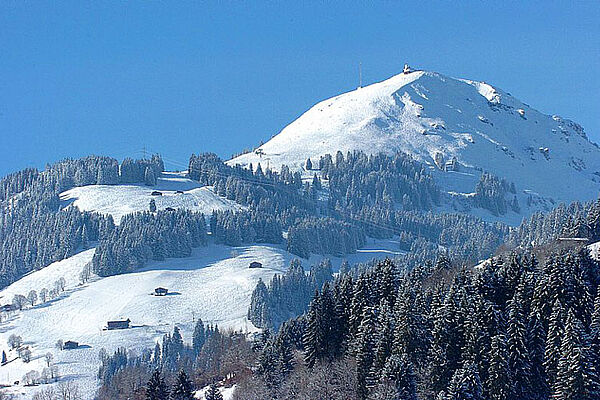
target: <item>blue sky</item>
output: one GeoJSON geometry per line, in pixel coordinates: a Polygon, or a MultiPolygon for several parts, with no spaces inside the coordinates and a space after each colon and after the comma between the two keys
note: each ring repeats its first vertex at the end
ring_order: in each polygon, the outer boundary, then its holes
{"type": "Polygon", "coordinates": [[[357,87],[357,64],[362,61],[364,83],[379,81],[399,72],[404,62],[448,75],[486,81],[507,91],[545,113],[561,115],[581,123],[592,140],[600,143],[600,2],[417,2],[335,2],[331,1],[269,2],[32,2],[8,1],[0,3],[0,176],[28,166],[40,167],[62,158],[98,154],[118,157],[137,156],[142,148],[159,151],[166,159],[185,163],[192,152],[212,151],[225,158],[270,137],[318,101],[357,87]]]}

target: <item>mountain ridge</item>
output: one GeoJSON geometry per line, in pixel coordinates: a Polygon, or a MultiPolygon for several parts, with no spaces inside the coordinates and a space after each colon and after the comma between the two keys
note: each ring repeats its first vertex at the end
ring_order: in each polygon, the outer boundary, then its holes
{"type": "Polygon", "coordinates": [[[483,171],[515,183],[519,203],[526,214],[542,209],[548,209],[557,203],[595,198],[600,190],[600,148],[590,141],[579,124],[555,115],[546,115],[489,83],[449,77],[436,72],[414,71],[396,75],[388,79],[320,101],[253,152],[241,155],[228,161],[230,165],[239,164],[246,167],[258,164],[276,170],[285,164],[293,170],[306,171],[304,164],[309,157],[316,166],[321,155],[358,150],[368,154],[404,152],[428,166],[445,192],[465,196],[472,193],[483,171]]]}

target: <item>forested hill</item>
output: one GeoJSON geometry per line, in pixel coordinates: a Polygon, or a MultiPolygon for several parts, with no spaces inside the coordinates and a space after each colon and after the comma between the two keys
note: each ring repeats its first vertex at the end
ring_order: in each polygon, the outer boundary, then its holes
{"type": "Polygon", "coordinates": [[[236,391],[235,399],[268,398],[302,398],[327,396],[332,399],[475,399],[595,399],[600,397],[600,318],[600,265],[584,249],[552,253],[540,264],[533,253],[516,253],[504,258],[496,258],[476,269],[455,268],[446,260],[405,273],[399,272],[399,266],[387,261],[368,271],[358,274],[345,273],[322,286],[302,315],[283,324],[277,334],[268,339],[257,355],[257,367],[252,379],[243,379],[236,391]]]}
{"type": "MultiPolygon", "coordinates": [[[[453,265],[443,256],[436,262],[407,271],[387,259],[364,271],[344,269],[334,280],[326,264],[312,270],[308,277],[293,263],[287,276],[288,282],[304,279],[320,287],[300,316],[286,320],[278,331],[267,330],[252,342],[237,333],[226,334],[198,320],[191,344],[186,344],[177,328],[143,356],[132,356],[120,351],[109,357],[104,355],[100,375],[103,381],[99,399],[122,399],[141,393],[162,390],[181,391],[181,369],[203,386],[225,375],[235,386],[233,400],[260,399],[337,399],[478,400],[501,399],[544,400],[597,399],[600,395],[600,379],[597,368],[600,363],[600,267],[585,248],[549,252],[541,259],[533,252],[522,251],[496,258],[477,267],[464,268],[453,265]],[[149,382],[146,386],[126,384],[131,377],[140,382],[149,382]]],[[[279,281],[279,290],[291,290],[289,300],[313,285],[292,286],[279,281]]]]}
{"type": "MultiPolygon", "coordinates": [[[[27,169],[0,179],[0,232],[3,239],[0,245],[0,285],[7,285],[26,273],[72,255],[97,241],[94,271],[103,276],[134,271],[150,260],[189,256],[191,248],[206,245],[208,232],[215,242],[233,246],[256,243],[284,244],[287,250],[301,257],[308,257],[312,254],[343,256],[354,252],[366,243],[367,238],[387,239],[396,238],[398,250],[406,252],[402,262],[410,267],[436,257],[441,250],[454,260],[474,262],[489,256],[505,242],[512,246],[521,246],[550,240],[560,235],[587,235],[578,226],[589,226],[589,232],[596,232],[594,223],[581,223],[599,214],[597,205],[575,203],[569,207],[560,206],[546,217],[538,213],[514,230],[500,223],[489,223],[463,212],[440,212],[444,196],[432,176],[422,164],[403,154],[368,156],[360,152],[338,154],[322,156],[311,175],[302,175],[283,166],[280,172],[262,168],[260,164],[246,168],[228,166],[213,154],[191,155],[187,176],[213,189],[216,194],[243,207],[236,211],[214,211],[208,218],[208,226],[199,213],[183,208],[174,213],[154,212],[149,205],[145,212],[126,216],[117,227],[109,215],[81,211],[60,200],[60,193],[77,186],[139,184],[153,187],[165,168],[159,155],[146,160],[126,159],[120,164],[112,158],[92,156],[77,160],[64,160],[41,171],[27,169]]],[[[509,201],[512,185],[489,174],[483,174],[469,207],[482,207],[495,214],[519,205],[509,201]]]]}

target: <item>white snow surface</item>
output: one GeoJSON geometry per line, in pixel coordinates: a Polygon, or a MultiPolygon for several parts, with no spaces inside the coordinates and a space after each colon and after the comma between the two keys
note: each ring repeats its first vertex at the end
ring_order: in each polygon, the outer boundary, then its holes
{"type": "Polygon", "coordinates": [[[238,210],[242,207],[236,203],[215,194],[210,187],[202,187],[196,182],[185,177],[185,173],[165,172],[158,178],[156,186],[134,185],[93,185],[78,187],[63,192],[60,196],[65,203],[74,205],[83,211],[92,211],[112,215],[117,225],[123,216],[132,212],[149,210],[149,201],[154,198],[158,211],[170,207],[176,209],[181,208],[201,212],[209,216],[214,209],[219,211],[230,210],[238,210]],[[160,191],[163,196],[151,196],[153,191],[160,191]],[[176,193],[180,190],[184,193],[176,193]]]}
{"type": "MultiPolygon", "coordinates": [[[[234,386],[227,387],[221,386],[218,388],[223,398],[223,400],[231,400],[235,391],[236,387],[236,385],[232,385],[234,386]]],[[[202,389],[195,392],[194,397],[201,400],[205,400],[205,394],[208,390],[210,386],[207,386],[203,388],[202,389]]]]}
{"type": "MultiPolygon", "coordinates": [[[[49,289],[58,278],[64,277],[67,283],[65,292],[58,298],[12,314],[10,318],[0,323],[0,351],[8,350],[7,339],[12,334],[20,335],[33,354],[34,359],[26,365],[11,352],[7,352],[11,362],[0,367],[0,385],[13,383],[30,370],[41,372],[44,366],[43,355],[51,351],[63,380],[74,380],[83,391],[86,399],[91,399],[97,389],[98,351],[103,348],[111,354],[120,346],[138,352],[150,348],[176,325],[180,327],[185,341],[190,343],[195,319],[202,318],[205,323],[217,324],[221,327],[251,332],[257,329],[245,318],[252,294],[259,278],[268,283],[274,274],[284,272],[292,259],[296,257],[284,250],[284,246],[256,245],[232,248],[220,244],[194,249],[191,257],[149,263],[147,267],[137,272],[104,278],[94,277],[87,284],[79,285],[79,273],[92,258],[95,249],[87,250],[28,275],[0,291],[0,303],[4,304],[11,301],[14,294],[26,294],[31,290],[49,289]],[[131,320],[133,328],[125,330],[104,331],[107,321],[121,318],[131,320]],[[77,349],[60,351],[55,348],[57,339],[78,341],[81,347],[77,349]],[[168,288],[170,293],[162,298],[150,294],[159,286],[168,288]],[[264,268],[248,269],[251,261],[260,261],[264,268]]],[[[344,257],[352,264],[397,253],[398,243],[392,240],[371,240],[360,252],[344,257]]],[[[44,386],[26,387],[21,384],[5,389],[11,393],[17,394],[19,399],[28,399],[44,386]]],[[[308,260],[301,260],[305,270],[319,261],[324,257],[314,255],[308,260]]],[[[342,258],[329,257],[337,270],[342,258]]]]}
{"type": "Polygon", "coordinates": [[[310,156],[313,166],[318,165],[318,159],[322,154],[359,150],[370,153],[402,151],[429,165],[437,181],[446,192],[472,193],[483,170],[515,183],[524,214],[535,210],[526,210],[527,196],[541,197],[549,208],[553,202],[594,199],[600,189],[600,149],[588,140],[581,126],[569,120],[543,114],[505,92],[487,83],[451,78],[435,72],[417,71],[407,74],[400,74],[383,81],[322,101],[311,108],[254,152],[244,154],[227,162],[232,165],[239,164],[245,166],[258,164],[277,170],[284,164],[295,170],[303,170],[305,162],[310,156]],[[441,153],[445,162],[456,156],[460,173],[441,171],[433,162],[436,153],[441,153]]]}
{"type": "Polygon", "coordinates": [[[594,259],[599,260],[600,260],[600,242],[595,242],[597,243],[593,243],[587,246],[590,251],[590,254],[594,259]]]}

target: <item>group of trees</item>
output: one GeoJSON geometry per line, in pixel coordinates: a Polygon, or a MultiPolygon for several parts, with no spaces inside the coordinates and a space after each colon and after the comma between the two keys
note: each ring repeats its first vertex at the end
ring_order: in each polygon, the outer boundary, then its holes
{"type": "Polygon", "coordinates": [[[305,312],[316,290],[333,278],[332,267],[330,260],[326,259],[311,267],[309,274],[306,274],[299,260],[293,260],[284,275],[275,275],[268,286],[260,279],[251,297],[251,304],[248,310],[248,319],[257,327],[277,330],[282,323],[305,312]]]}
{"type": "Polygon", "coordinates": [[[332,286],[327,282],[314,298],[305,314],[282,325],[278,333],[266,343],[260,355],[255,377],[241,382],[236,391],[236,399],[265,398],[308,398],[297,395],[310,386],[309,397],[319,398],[326,391],[331,399],[522,399],[597,399],[600,395],[598,368],[600,361],[600,271],[597,264],[584,249],[555,253],[539,265],[534,254],[518,253],[498,258],[478,269],[456,269],[444,257],[435,265],[416,268],[404,274],[389,260],[358,276],[343,273],[332,286]],[[346,370],[347,377],[335,379],[335,371],[346,370]],[[322,370],[330,371],[332,377],[322,376],[322,370]]]}
{"type": "Polygon", "coordinates": [[[120,176],[119,183],[136,183],[143,182],[151,186],[155,185],[158,177],[164,170],[164,165],[163,161],[159,155],[152,155],[150,159],[134,160],[130,158],[125,158],[122,162],[120,168],[120,176]]]}
{"type": "Polygon", "coordinates": [[[501,179],[489,173],[483,173],[475,188],[474,202],[477,207],[484,208],[488,210],[495,216],[506,214],[509,209],[517,213],[521,211],[516,194],[516,189],[514,183],[508,183],[505,179],[501,179]],[[506,197],[509,194],[513,196],[511,200],[507,200],[506,197]]]}
{"type": "Polygon", "coordinates": [[[27,296],[20,294],[15,294],[12,299],[12,310],[22,310],[28,306],[32,307],[39,302],[44,303],[57,297],[65,290],[66,285],[66,281],[63,276],[54,282],[54,286],[52,289],[42,288],[39,293],[32,289],[28,292],[27,296]]]}
{"type": "Polygon", "coordinates": [[[401,153],[397,153],[393,155],[377,154],[370,156],[362,152],[347,152],[346,158],[341,152],[336,153],[335,162],[329,154],[321,157],[319,161],[319,167],[322,177],[328,180],[329,186],[329,205],[331,209],[341,210],[345,213],[356,212],[365,206],[377,205],[382,208],[395,208],[400,204],[403,210],[429,210],[440,201],[440,191],[432,177],[421,164],[415,161],[408,155],[401,153]]]}
{"type": "Polygon", "coordinates": [[[340,256],[353,253],[365,244],[366,240],[365,232],[359,226],[330,218],[321,217],[323,218],[306,217],[308,218],[299,219],[296,224],[289,228],[287,240],[287,248],[290,253],[306,258],[313,254],[340,256]]]}
{"type": "Polygon", "coordinates": [[[574,202],[568,205],[560,203],[557,207],[546,213],[539,212],[524,220],[517,229],[513,230],[507,238],[508,245],[526,248],[543,245],[551,242],[561,237],[570,238],[586,238],[593,242],[600,241],[600,199],[595,201],[586,203],[574,202]]]}
{"type": "Polygon", "coordinates": [[[192,399],[193,390],[211,385],[205,396],[209,394],[218,400],[220,393],[213,384],[223,377],[241,372],[250,362],[251,347],[244,335],[233,332],[223,332],[215,325],[206,325],[200,320],[197,320],[190,345],[185,342],[179,329],[175,327],[173,333],[165,335],[161,343],[157,342],[153,350],[149,349],[138,355],[132,353],[123,348],[118,349],[113,355],[109,355],[102,349],[100,353],[101,366],[98,375],[102,385],[96,397],[101,400],[140,399],[165,400],[185,400],[192,399]]]}
{"type": "Polygon", "coordinates": [[[60,193],[73,187],[94,184],[116,184],[126,182],[144,182],[146,168],[151,168],[156,175],[163,169],[161,157],[154,156],[149,160],[125,160],[120,169],[117,160],[108,157],[90,156],[76,160],[67,159],[46,167],[44,171],[40,172],[34,169],[28,169],[6,176],[0,180],[0,270],[0,288],[10,284],[26,273],[46,266],[51,263],[72,256],[91,242],[99,239],[103,227],[112,223],[107,217],[80,211],[74,207],[63,208],[63,204],[59,197],[60,193]],[[142,175],[138,172],[143,169],[142,175]]]}
{"type": "Polygon", "coordinates": [[[173,211],[163,210],[155,213],[147,212],[140,212],[124,216],[118,226],[108,226],[103,232],[93,258],[93,269],[99,276],[107,276],[134,271],[144,265],[148,260],[163,260],[167,257],[186,257],[190,255],[192,248],[207,244],[206,223],[203,214],[185,210],[177,210],[173,211]]]}
{"type": "Polygon", "coordinates": [[[216,243],[222,243],[231,246],[238,246],[242,244],[261,243],[267,243],[278,244],[283,240],[282,233],[282,227],[277,218],[273,215],[251,210],[245,211],[213,211],[210,221],[210,229],[213,237],[216,243]]]}

